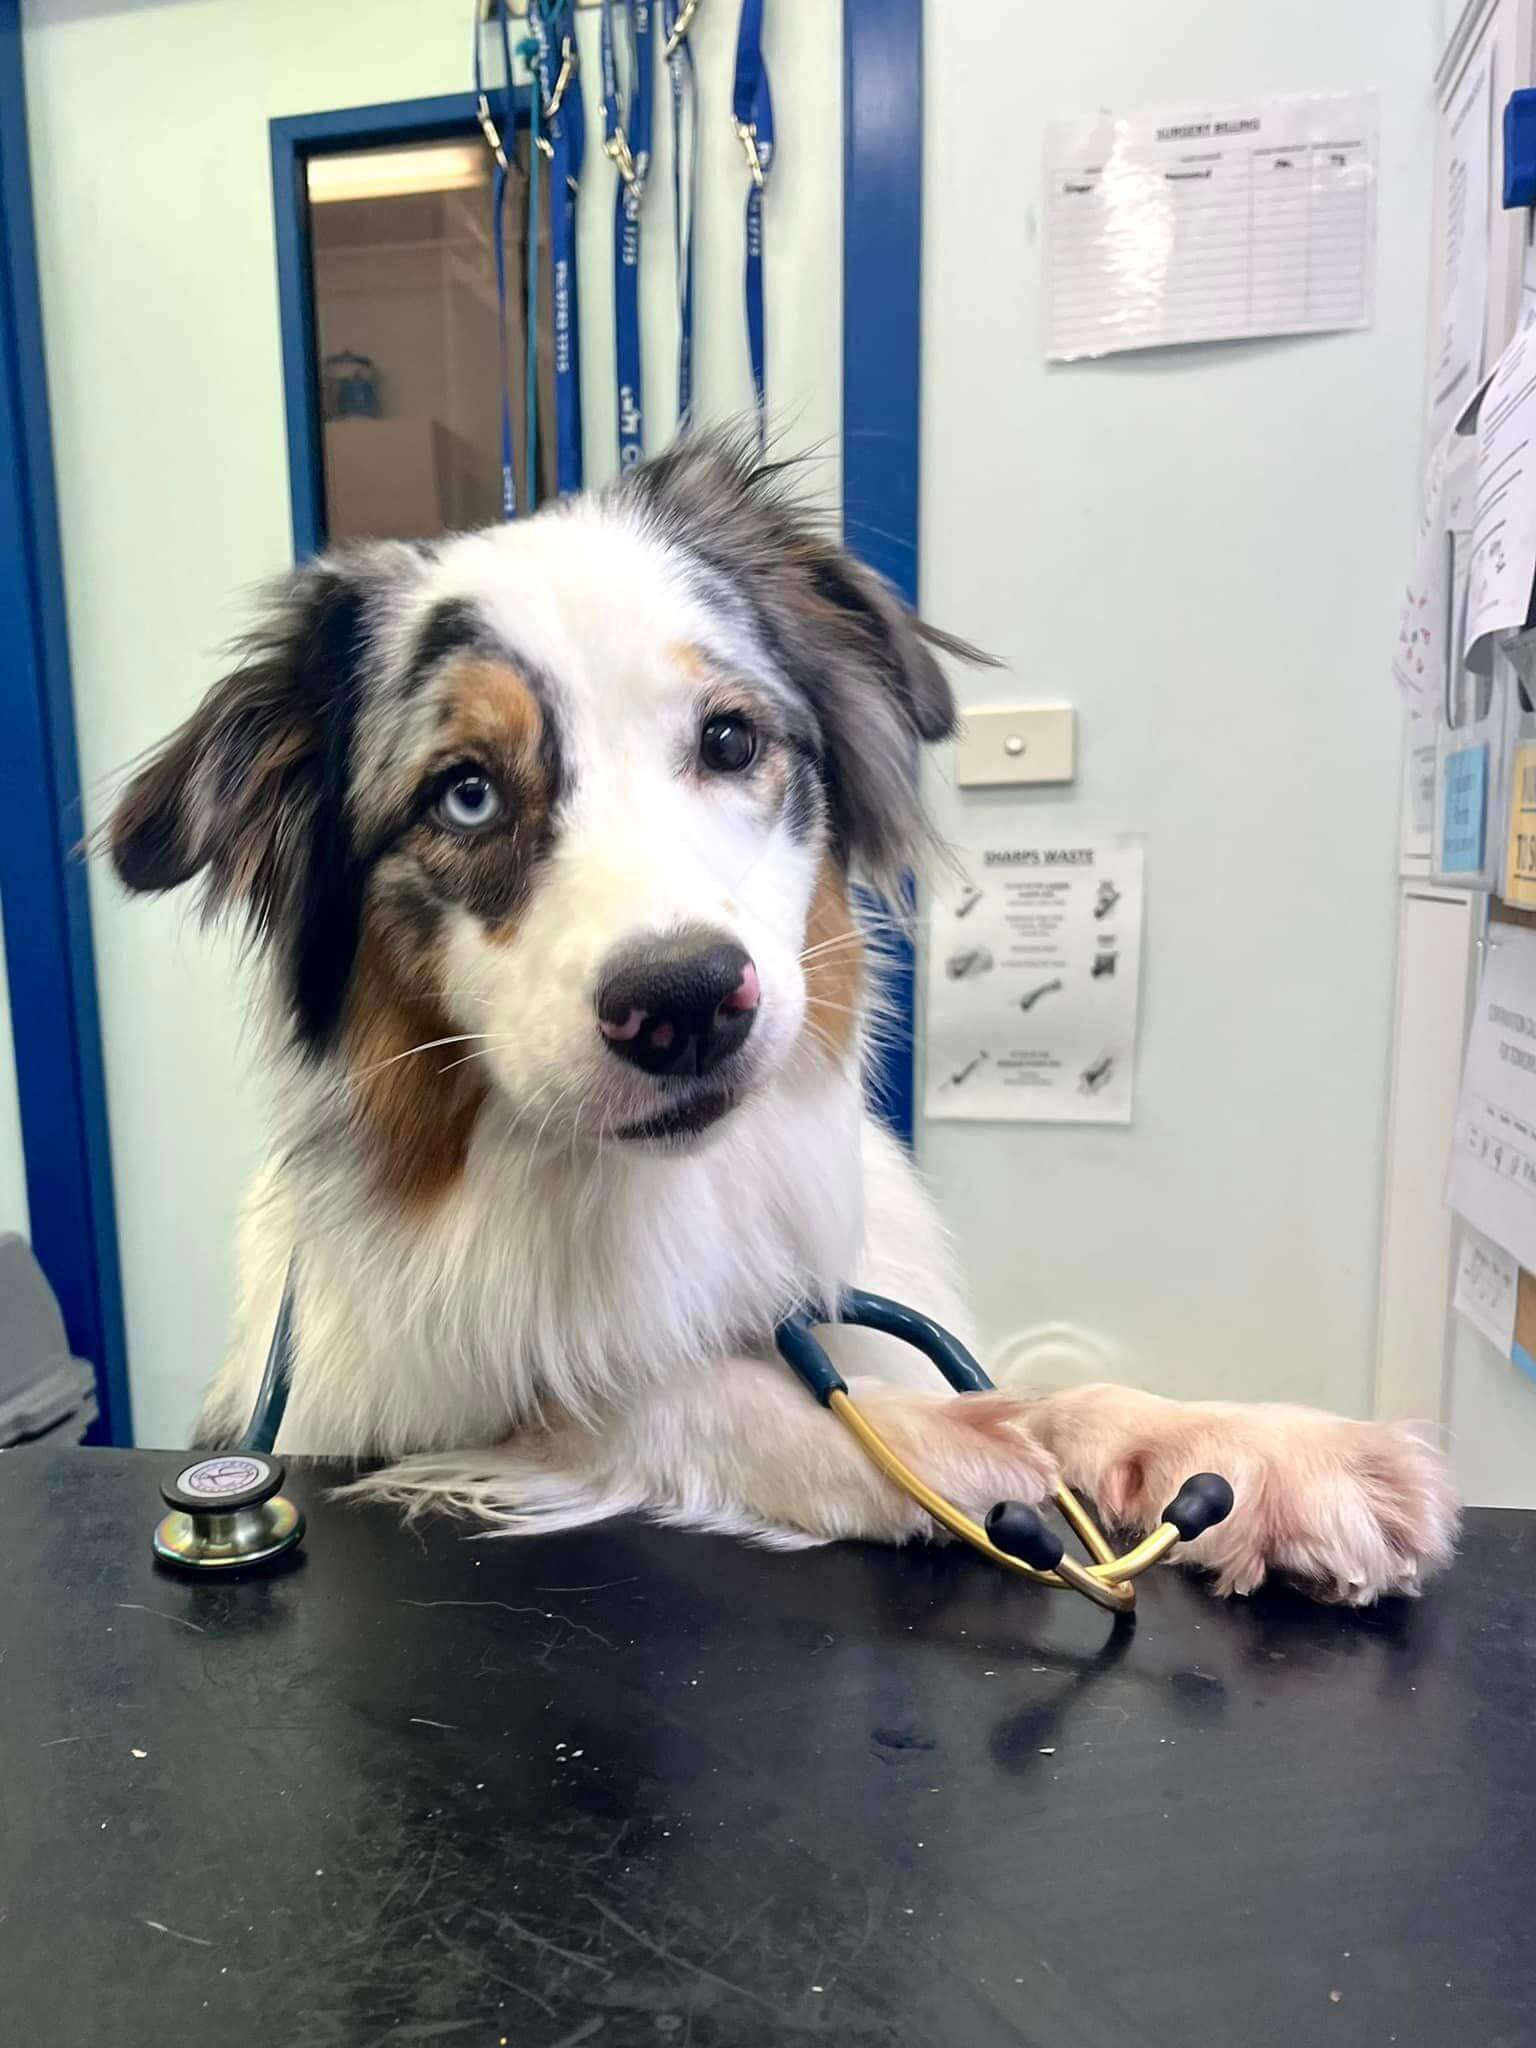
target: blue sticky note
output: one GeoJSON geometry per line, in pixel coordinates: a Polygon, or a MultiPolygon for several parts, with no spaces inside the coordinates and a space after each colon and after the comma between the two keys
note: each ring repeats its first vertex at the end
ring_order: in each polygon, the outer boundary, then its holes
{"type": "Polygon", "coordinates": [[[1486,742],[1448,754],[1443,763],[1443,800],[1439,870],[1443,873],[1465,873],[1481,871],[1485,857],[1489,748],[1486,742]]]}

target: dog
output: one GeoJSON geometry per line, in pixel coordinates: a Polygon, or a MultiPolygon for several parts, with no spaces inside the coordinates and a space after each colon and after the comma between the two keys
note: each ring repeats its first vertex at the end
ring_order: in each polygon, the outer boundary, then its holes
{"type": "MultiPolygon", "coordinates": [[[[200,883],[205,913],[243,919],[257,960],[262,1043],[276,1082],[274,1141],[242,1216],[236,1333],[195,1432],[199,1448],[231,1444],[249,1413],[290,1264],[294,1294],[293,1382],[281,1447],[389,1464],[358,1483],[407,1509],[440,1504],[512,1532],[558,1530],[627,1511],[788,1547],[848,1537],[899,1543],[936,1532],[775,1358],[771,1331],[788,1307],[854,1286],[899,1295],[973,1342],[950,1245],[910,1158],[865,1106],[863,1062],[877,1000],[855,886],[893,893],[930,846],[915,773],[917,749],[953,733],[957,707],[937,655],[970,652],[918,619],[799,504],[792,479],[740,437],[698,434],[604,490],[488,532],[338,551],[301,568],[271,600],[232,671],[130,781],[106,830],[117,875],[134,892],[200,883]]],[[[841,1326],[826,1341],[855,1395],[899,1453],[972,1515],[1004,1497],[1039,1503],[1064,1478],[1124,1530],[1146,1530],[1191,1471],[1223,1471],[1238,1503],[1228,1521],[1183,1548],[1225,1594],[1247,1592],[1278,1571],[1349,1603],[1415,1591],[1453,1551],[1456,1501],[1439,1454],[1405,1430],[1286,1406],[1180,1403],[1118,1386],[953,1397],[894,1339],[841,1326]]]]}

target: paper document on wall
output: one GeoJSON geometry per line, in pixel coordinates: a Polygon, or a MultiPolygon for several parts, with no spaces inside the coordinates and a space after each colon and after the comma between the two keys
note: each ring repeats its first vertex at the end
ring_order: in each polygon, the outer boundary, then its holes
{"type": "Polygon", "coordinates": [[[1430,378],[1432,438],[1438,439],[1472,395],[1481,376],[1487,299],[1490,166],[1492,130],[1492,62],[1486,57],[1469,75],[1447,113],[1447,150],[1443,168],[1442,319],[1438,350],[1430,378]]]}
{"type": "Polygon", "coordinates": [[[1520,1269],[1517,1261],[1472,1227],[1464,1227],[1457,1265],[1453,1303],[1455,1310],[1474,1326],[1508,1358],[1514,1340],[1520,1269]]]}
{"type": "Polygon", "coordinates": [[[1523,628],[1528,614],[1536,568],[1536,308],[1524,309],[1520,326],[1491,375],[1476,411],[1476,488],[1472,519],[1469,584],[1461,642],[1466,665],[1482,675],[1491,671],[1496,636],[1523,628]]]}
{"type": "Polygon", "coordinates": [[[933,1119],[1128,1123],[1132,1116],[1143,904],[1143,845],[1138,838],[1048,839],[1002,830],[984,842],[956,851],[957,874],[946,874],[934,895],[929,935],[925,1045],[925,1113],[933,1119]]]}
{"type": "Polygon", "coordinates": [[[1403,595],[1392,673],[1412,709],[1431,717],[1437,714],[1445,681],[1447,649],[1452,640],[1448,534],[1458,524],[1469,522],[1475,466],[1475,447],[1449,430],[1433,449],[1425,471],[1409,576],[1403,595]]]}
{"type": "Polygon", "coordinates": [[[1404,745],[1400,853],[1408,872],[1416,872],[1418,864],[1432,858],[1438,745],[1433,719],[1411,710],[1404,745]]]}
{"type": "Polygon", "coordinates": [[[1371,316],[1375,228],[1376,122],[1374,95],[1299,95],[1052,123],[1046,132],[1044,253],[1047,357],[1069,360],[1152,346],[1368,326],[1371,316]]]}
{"type": "Polygon", "coordinates": [[[1497,922],[1490,929],[1469,1038],[1454,1132],[1447,1198],[1452,1209],[1528,1270],[1536,1272],[1536,930],[1497,922]]]}

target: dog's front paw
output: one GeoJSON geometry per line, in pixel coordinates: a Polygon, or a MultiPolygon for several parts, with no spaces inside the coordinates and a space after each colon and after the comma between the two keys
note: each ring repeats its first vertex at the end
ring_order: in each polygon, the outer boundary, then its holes
{"type": "Polygon", "coordinates": [[[1447,1465],[1439,1453],[1401,1426],[1354,1421],[1299,1407],[1184,1404],[1096,1387],[1069,1398],[1082,1403],[1072,1434],[1100,1449],[1091,1475],[1053,1431],[1066,1471],[1093,1489],[1105,1514],[1128,1526],[1153,1527],[1185,1478],[1199,1469],[1221,1472],[1234,1488],[1234,1508],[1229,1519],[1175,1554],[1214,1572],[1219,1593],[1251,1593],[1274,1571],[1306,1582],[1322,1598],[1363,1606],[1389,1594],[1413,1594],[1452,1557],[1458,1519],[1456,1498],[1447,1465]]]}
{"type": "Polygon", "coordinates": [[[1255,1489],[1246,1514],[1235,1512],[1224,1543],[1219,1530],[1189,1548],[1192,1558],[1216,1568],[1220,1592],[1247,1592],[1260,1584],[1271,1569],[1305,1581],[1323,1598],[1355,1605],[1368,1605],[1384,1595],[1412,1595],[1451,1559],[1457,1528],[1457,1504],[1448,1469],[1440,1454],[1399,1426],[1339,1419],[1303,1410],[1280,1410],[1261,1425],[1248,1467],[1255,1489]]]}

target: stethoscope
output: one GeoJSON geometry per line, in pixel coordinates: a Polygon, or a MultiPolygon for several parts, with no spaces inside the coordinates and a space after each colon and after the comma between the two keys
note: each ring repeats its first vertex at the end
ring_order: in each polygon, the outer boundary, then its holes
{"type": "Polygon", "coordinates": [[[151,1544],[157,1561],[185,1571],[218,1571],[269,1566],[298,1549],[306,1527],[302,1511],[281,1492],[286,1468],[271,1454],[289,1400],[294,1274],[290,1263],[259,1389],[246,1430],[233,1448],[182,1467],[161,1485],[162,1497],[170,1511],[156,1526],[151,1544]]]}
{"type": "Polygon", "coordinates": [[[835,1317],[803,1309],[785,1318],[775,1330],[776,1347],[811,1392],[848,1429],[879,1468],[935,1520],[994,1561],[1043,1585],[1071,1589],[1120,1614],[1135,1607],[1134,1581],[1181,1541],[1189,1541],[1224,1520],[1234,1505],[1228,1480],[1211,1472],[1190,1477],[1164,1511],[1160,1526],[1118,1556],[1085,1506],[1065,1483],[1054,1489],[1053,1504],[1093,1559],[1086,1567],[1067,1555],[1062,1539],[1034,1508],[1018,1501],[998,1501],[981,1524],[929,1487],[895,1452],[856,1404],[813,1330],[817,1324],[857,1325],[900,1339],[925,1354],[960,1395],[996,1391],[993,1382],[966,1348],[937,1322],[900,1302],[858,1289],[844,1290],[835,1317]]]}
{"type": "MultiPolygon", "coordinates": [[[[932,1518],[994,1561],[1042,1585],[1070,1589],[1119,1614],[1135,1607],[1134,1581],[1180,1542],[1189,1542],[1230,1514],[1234,1493],[1225,1478],[1207,1472],[1189,1478],[1165,1510],[1160,1525],[1123,1554],[1117,1555],[1088,1510],[1065,1483],[1054,1490],[1054,1505],[1092,1558],[1079,1564],[1036,1509],[1018,1501],[998,1501],[980,1524],[922,1480],[891,1447],[855,1402],[813,1330],[820,1324],[858,1325],[898,1339],[922,1352],[960,1395],[996,1391],[992,1381],[965,1347],[936,1321],[897,1301],[858,1289],[844,1291],[834,1316],[806,1307],[787,1315],[774,1330],[777,1349],[813,1396],[832,1412],[880,1469],[932,1518]]],[[[169,1512],[156,1527],[152,1546],[157,1560],[184,1571],[220,1571],[271,1565],[297,1548],[306,1530],[302,1512],[281,1493],[285,1468],[271,1455],[286,1407],[291,1383],[293,1272],[290,1267],[251,1418],[235,1448],[183,1466],[161,1488],[169,1512]]]]}

